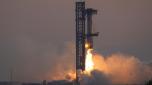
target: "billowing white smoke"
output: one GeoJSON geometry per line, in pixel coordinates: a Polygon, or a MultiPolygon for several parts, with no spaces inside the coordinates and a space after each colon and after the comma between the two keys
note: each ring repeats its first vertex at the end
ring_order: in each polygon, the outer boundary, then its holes
{"type": "Polygon", "coordinates": [[[109,78],[108,80],[108,77],[100,71],[99,70],[95,70],[91,72],[91,76],[85,75],[82,76],[82,82],[81,80],[82,85],[111,85],[111,82],[109,78]]]}
{"type": "MultiPolygon", "coordinates": [[[[103,84],[105,85],[118,84],[122,85],[123,84],[139,84],[139,85],[143,84],[152,77],[152,71],[151,67],[141,62],[140,60],[133,56],[126,55],[119,53],[109,56],[105,57],[104,57],[98,54],[94,54],[94,57],[95,69],[92,73],[92,74],[91,78],[90,76],[84,78],[90,83],[87,83],[87,85],[99,85],[103,84]]],[[[86,81],[85,82],[86,84],[86,81]]]]}
{"type": "Polygon", "coordinates": [[[74,49],[74,45],[73,44],[68,42],[69,43],[66,43],[65,47],[63,52],[60,53],[53,57],[50,63],[52,67],[50,69],[45,75],[46,76],[42,77],[42,79],[51,80],[73,80],[75,77],[75,50],[72,49],[74,49]]]}
{"type": "MultiPolygon", "coordinates": [[[[152,78],[152,70],[150,66],[141,62],[138,58],[134,57],[135,56],[126,55],[119,53],[113,54],[109,56],[103,56],[99,54],[95,53],[93,54],[93,59],[95,68],[94,71],[91,72],[91,76],[85,75],[83,75],[82,82],[85,85],[105,85],[118,84],[122,85],[123,84],[142,84],[144,83],[151,78],[152,78]]],[[[72,79],[76,76],[74,76],[75,68],[75,53],[74,46],[75,45],[71,44],[66,47],[65,48],[65,52],[53,59],[51,63],[53,66],[43,79],[44,78],[48,79],[49,80],[57,80],[68,79],[72,79]]]]}

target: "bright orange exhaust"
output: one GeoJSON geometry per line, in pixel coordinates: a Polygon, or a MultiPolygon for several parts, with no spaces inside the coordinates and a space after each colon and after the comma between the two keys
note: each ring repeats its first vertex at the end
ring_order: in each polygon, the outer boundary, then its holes
{"type": "Polygon", "coordinates": [[[93,49],[87,49],[86,57],[85,64],[85,69],[86,69],[84,73],[90,75],[91,71],[95,70],[94,69],[93,55],[92,52],[93,49]]]}

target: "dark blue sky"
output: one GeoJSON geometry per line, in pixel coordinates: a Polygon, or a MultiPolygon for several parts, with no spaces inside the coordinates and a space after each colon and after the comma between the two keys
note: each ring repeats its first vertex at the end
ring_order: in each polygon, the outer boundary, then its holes
{"type": "MultiPolygon", "coordinates": [[[[11,68],[17,69],[15,74],[16,80],[36,80],[37,75],[45,73],[50,67],[48,64],[52,64],[52,63],[57,55],[60,55],[64,52],[66,43],[69,42],[74,44],[75,40],[75,15],[74,0],[0,0],[0,80],[8,80],[9,76],[9,72],[11,68]],[[33,68],[36,72],[33,72],[33,68]]],[[[100,32],[100,36],[94,40],[95,50],[100,53],[106,55],[110,55],[114,53],[120,52],[121,53],[138,57],[142,61],[148,62],[152,61],[152,56],[151,58],[152,52],[152,37],[151,39],[152,33],[152,0],[87,0],[87,6],[90,7],[96,8],[99,12],[97,16],[94,16],[94,21],[93,26],[96,31],[100,32]]]]}

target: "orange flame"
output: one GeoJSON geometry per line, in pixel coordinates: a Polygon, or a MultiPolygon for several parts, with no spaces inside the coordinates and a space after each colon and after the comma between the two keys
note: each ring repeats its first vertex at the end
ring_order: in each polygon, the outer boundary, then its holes
{"type": "Polygon", "coordinates": [[[86,49],[88,49],[90,45],[88,44],[90,43],[86,43],[85,46],[86,49]]]}
{"type": "Polygon", "coordinates": [[[94,66],[93,57],[92,53],[91,53],[93,49],[87,49],[86,59],[85,62],[85,66],[86,64],[85,69],[86,69],[84,73],[90,75],[91,71],[95,70],[94,69],[94,66]]]}

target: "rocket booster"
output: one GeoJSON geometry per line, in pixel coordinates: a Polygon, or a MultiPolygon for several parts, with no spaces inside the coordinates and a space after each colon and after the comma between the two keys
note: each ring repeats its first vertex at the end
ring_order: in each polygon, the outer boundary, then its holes
{"type": "Polygon", "coordinates": [[[99,34],[99,32],[93,33],[93,29],[92,24],[93,21],[92,18],[94,14],[97,14],[97,10],[91,8],[87,8],[89,9],[86,9],[86,19],[87,23],[86,36],[86,43],[85,47],[88,49],[93,49],[93,37],[100,35],[99,34]]]}

